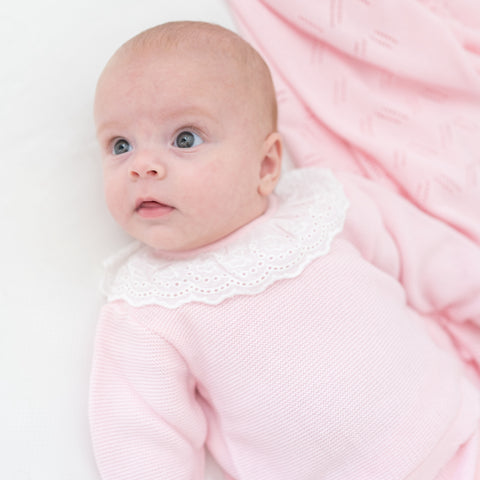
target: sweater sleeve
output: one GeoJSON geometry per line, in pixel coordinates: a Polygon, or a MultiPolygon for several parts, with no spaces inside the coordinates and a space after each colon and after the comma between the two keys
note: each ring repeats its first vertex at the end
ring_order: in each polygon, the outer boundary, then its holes
{"type": "Polygon", "coordinates": [[[114,302],[105,306],[102,310],[98,325],[91,379],[90,406],[91,431],[95,456],[102,480],[135,480],[202,479],[204,474],[204,445],[207,431],[205,417],[196,397],[195,381],[181,355],[173,346],[142,323],[137,310],[121,302],[114,302]]]}

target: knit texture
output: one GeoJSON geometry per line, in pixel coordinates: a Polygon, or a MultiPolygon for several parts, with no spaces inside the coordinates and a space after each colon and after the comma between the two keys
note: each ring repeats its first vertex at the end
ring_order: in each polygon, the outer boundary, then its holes
{"type": "MultiPolygon", "coordinates": [[[[99,322],[92,378],[91,417],[94,446],[100,471],[104,480],[203,479],[204,450],[207,446],[226,473],[233,479],[280,480],[303,479],[350,480],[432,480],[456,458],[462,447],[475,435],[479,419],[479,391],[465,379],[463,365],[431,339],[425,319],[408,307],[402,286],[393,276],[372,265],[348,239],[350,229],[347,217],[346,233],[335,236],[329,252],[311,260],[300,275],[278,280],[259,293],[236,295],[215,306],[196,301],[172,308],[150,302],[140,307],[118,298],[104,306],[99,322]]],[[[372,235],[379,239],[377,256],[391,257],[390,242],[371,221],[372,235]]],[[[221,255],[229,249],[229,241],[210,247],[210,255],[221,255]]],[[[274,216],[265,218],[257,228],[275,224],[274,216]]],[[[476,457],[467,457],[472,470],[476,457]]]]}

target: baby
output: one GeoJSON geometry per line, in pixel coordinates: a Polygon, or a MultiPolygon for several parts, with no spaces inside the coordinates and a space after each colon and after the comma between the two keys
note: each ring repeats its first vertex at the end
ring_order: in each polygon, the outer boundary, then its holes
{"type": "Polygon", "coordinates": [[[131,39],[114,54],[99,79],[95,102],[95,118],[104,166],[106,200],[114,219],[138,242],[110,260],[105,285],[108,300],[99,319],[92,375],[90,411],[94,449],[103,480],[203,479],[205,448],[209,449],[228,479],[253,480],[386,480],[473,479],[477,458],[479,410],[478,390],[466,379],[461,364],[429,338],[423,319],[407,305],[401,284],[365,259],[352,242],[349,225],[359,221],[347,212],[348,202],[340,184],[330,172],[317,168],[288,171],[281,178],[282,139],[277,131],[275,94],[268,67],[254,49],[233,33],[218,26],[194,22],[176,22],[155,27],[131,39]]]}

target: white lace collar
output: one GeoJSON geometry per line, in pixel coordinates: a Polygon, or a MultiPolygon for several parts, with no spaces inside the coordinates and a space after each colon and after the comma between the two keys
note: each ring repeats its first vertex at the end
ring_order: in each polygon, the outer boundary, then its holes
{"type": "Polygon", "coordinates": [[[105,261],[106,275],[103,288],[109,301],[121,299],[135,306],[155,304],[170,308],[175,308],[190,302],[199,302],[215,305],[235,295],[253,295],[261,292],[278,280],[296,277],[315,259],[328,253],[333,237],[342,230],[348,203],[340,184],[329,171],[318,168],[305,168],[285,173],[276,190],[276,205],[270,212],[225,240],[197,252],[174,260],[160,256],[157,252],[137,242],[105,261]]]}

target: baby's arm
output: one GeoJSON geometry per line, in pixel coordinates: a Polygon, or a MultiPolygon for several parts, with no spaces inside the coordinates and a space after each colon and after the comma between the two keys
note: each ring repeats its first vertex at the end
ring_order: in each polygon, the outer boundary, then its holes
{"type": "Polygon", "coordinates": [[[132,316],[133,309],[120,301],[104,306],[98,326],[91,384],[90,412],[93,443],[97,463],[103,480],[161,479],[202,479],[204,474],[204,445],[206,434],[206,422],[201,407],[196,401],[195,381],[183,359],[175,348],[132,316]]]}

